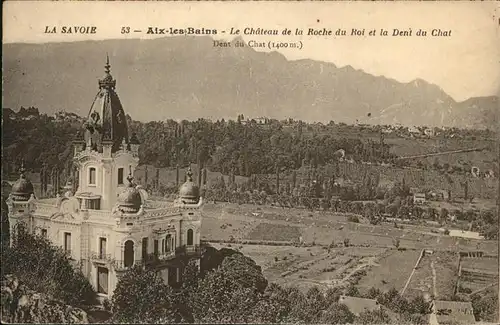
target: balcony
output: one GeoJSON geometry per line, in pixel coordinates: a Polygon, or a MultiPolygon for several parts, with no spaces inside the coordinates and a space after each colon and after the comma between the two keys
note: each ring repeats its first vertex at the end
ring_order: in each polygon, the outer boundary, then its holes
{"type": "Polygon", "coordinates": [[[114,260],[114,259],[111,254],[107,254],[101,253],[92,252],[90,256],[90,260],[94,263],[101,264],[113,264],[114,260]]]}
{"type": "Polygon", "coordinates": [[[201,250],[200,249],[200,245],[194,245],[192,246],[186,246],[186,252],[188,255],[195,254],[200,254],[201,250]]]}
{"type": "Polygon", "coordinates": [[[175,258],[176,254],[176,252],[172,250],[173,251],[167,252],[166,252],[163,254],[158,256],[159,260],[170,260],[174,258],[175,258]]]}
{"type": "Polygon", "coordinates": [[[184,245],[177,248],[176,249],[176,255],[182,255],[193,256],[200,255],[201,252],[200,245],[184,245]]]}
{"type": "Polygon", "coordinates": [[[150,254],[146,255],[143,259],[143,263],[147,266],[159,266],[170,260],[175,259],[176,255],[176,251],[170,251],[172,252],[167,252],[163,254],[150,254]]]}
{"type": "Polygon", "coordinates": [[[144,264],[145,263],[141,260],[136,260],[131,264],[127,264],[126,266],[125,260],[115,260],[112,262],[113,268],[114,268],[116,272],[124,272],[131,268],[135,266],[143,266],[144,264]]]}

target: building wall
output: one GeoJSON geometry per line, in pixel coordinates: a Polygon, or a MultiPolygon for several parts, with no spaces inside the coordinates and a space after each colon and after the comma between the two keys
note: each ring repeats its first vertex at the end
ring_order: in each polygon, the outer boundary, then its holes
{"type": "MultiPolygon", "coordinates": [[[[148,254],[152,254],[154,250],[154,240],[158,239],[158,249],[160,256],[162,252],[162,240],[166,238],[168,232],[175,237],[173,249],[174,254],[177,248],[187,245],[189,229],[193,231],[193,247],[200,245],[201,214],[199,210],[190,209],[182,212],[181,216],[166,216],[152,223],[121,228],[115,224],[110,211],[107,220],[101,211],[95,216],[96,211],[88,210],[88,217],[82,213],[70,214],[56,214],[50,217],[34,213],[32,217],[27,219],[28,224],[37,234],[41,234],[43,228],[47,231],[47,238],[55,244],[64,248],[64,232],[71,233],[71,257],[81,263],[81,268],[83,272],[97,291],[98,266],[108,268],[108,295],[100,295],[110,299],[118,281],[118,275],[112,262],[123,263],[124,258],[125,242],[131,239],[134,243],[134,261],[142,261],[142,239],[148,237],[148,254]],[[100,238],[106,238],[106,243],[105,258],[97,260],[100,252],[100,238]],[[168,225],[172,228],[160,235],[153,231],[158,228],[167,229],[168,225]]],[[[161,277],[168,280],[169,274],[168,266],[160,270],[161,277]]]]}

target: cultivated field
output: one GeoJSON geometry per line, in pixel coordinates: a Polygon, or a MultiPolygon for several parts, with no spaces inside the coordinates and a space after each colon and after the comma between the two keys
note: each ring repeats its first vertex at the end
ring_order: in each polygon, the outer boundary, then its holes
{"type": "Polygon", "coordinates": [[[481,250],[491,255],[496,255],[497,243],[493,241],[484,241],[456,238],[431,232],[433,227],[422,225],[404,225],[403,229],[395,228],[393,224],[387,223],[375,226],[365,222],[357,223],[347,222],[346,215],[320,212],[312,212],[299,209],[285,209],[273,207],[219,203],[206,205],[204,209],[204,218],[202,222],[202,239],[208,241],[228,241],[215,246],[229,246],[240,251],[254,259],[262,268],[265,276],[272,282],[297,286],[304,290],[316,284],[323,287],[334,286],[344,287],[351,283],[356,284],[361,292],[372,287],[387,290],[393,287],[399,290],[403,288],[423,248],[434,250],[434,254],[425,256],[413,276],[406,292],[409,296],[417,292],[428,292],[432,294],[434,290],[431,262],[436,274],[436,290],[439,297],[444,299],[452,295],[456,283],[458,262],[457,255],[458,251],[481,250]],[[400,241],[399,250],[393,245],[397,237],[400,241]],[[344,247],[344,239],[348,239],[348,247],[344,247]],[[304,241],[304,246],[298,245],[300,239],[304,241]],[[275,242],[277,246],[271,246],[268,242],[275,242]]]}
{"type": "Polygon", "coordinates": [[[466,290],[470,290],[472,294],[481,290],[487,288],[498,283],[498,259],[489,257],[466,257],[461,259],[461,267],[460,286],[466,290]]]}
{"type": "Polygon", "coordinates": [[[385,291],[395,287],[398,291],[403,288],[420,254],[420,250],[413,250],[399,251],[395,249],[391,249],[383,256],[378,260],[376,266],[371,269],[364,278],[360,281],[359,286],[365,291],[372,287],[385,291]]]}

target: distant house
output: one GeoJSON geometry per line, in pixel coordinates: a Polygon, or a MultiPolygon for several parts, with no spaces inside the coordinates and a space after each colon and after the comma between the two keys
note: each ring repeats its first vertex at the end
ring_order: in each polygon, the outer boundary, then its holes
{"type": "Polygon", "coordinates": [[[410,193],[413,194],[419,193],[420,189],[419,191],[419,188],[414,187],[410,187],[410,193]]]}
{"type": "Polygon", "coordinates": [[[262,124],[267,124],[268,120],[267,118],[263,117],[260,117],[252,119],[255,120],[256,123],[259,124],[264,125],[262,124]]]}
{"type": "Polygon", "coordinates": [[[345,296],[341,296],[338,303],[345,304],[354,315],[359,316],[362,312],[369,311],[375,311],[380,310],[380,304],[374,299],[361,298],[357,297],[345,296]]]}
{"type": "Polygon", "coordinates": [[[416,204],[424,204],[426,202],[426,198],[425,193],[415,193],[413,196],[413,202],[416,204]]]}
{"type": "Polygon", "coordinates": [[[447,301],[441,301],[437,300],[432,302],[432,312],[429,324],[438,325],[450,324],[467,325],[474,324],[476,321],[474,315],[473,308],[471,302],[447,301]]]}
{"type": "Polygon", "coordinates": [[[450,230],[449,232],[449,236],[454,237],[458,237],[472,239],[484,239],[484,236],[481,236],[479,232],[468,231],[462,230],[450,230]]]}
{"type": "Polygon", "coordinates": [[[448,201],[450,198],[449,191],[445,190],[438,190],[430,193],[430,196],[431,194],[433,200],[442,201],[448,201]]]}
{"type": "Polygon", "coordinates": [[[488,178],[494,178],[495,176],[495,174],[493,170],[487,170],[489,171],[485,172],[485,177],[488,178]]]}
{"type": "Polygon", "coordinates": [[[413,135],[420,135],[421,133],[420,129],[415,126],[411,126],[413,127],[408,127],[408,132],[413,135]]]}
{"type": "Polygon", "coordinates": [[[429,137],[433,137],[437,134],[436,133],[434,128],[428,128],[424,129],[424,134],[429,137]]]}

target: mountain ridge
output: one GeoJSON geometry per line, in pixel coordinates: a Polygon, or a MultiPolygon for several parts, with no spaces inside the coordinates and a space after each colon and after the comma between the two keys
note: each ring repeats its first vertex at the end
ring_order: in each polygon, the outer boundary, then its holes
{"type": "Polygon", "coordinates": [[[348,65],[340,67],[333,63],[309,59],[289,60],[280,52],[259,52],[249,47],[215,48],[209,36],[195,37],[169,37],[147,40],[136,39],[28,44],[16,43],[4,44],[4,107],[37,106],[42,112],[51,114],[61,110],[86,115],[97,90],[97,79],[102,78],[105,52],[110,53],[112,74],[117,80],[117,90],[126,112],[145,121],[172,118],[184,119],[209,118],[234,118],[240,114],[251,117],[291,118],[309,121],[386,124],[473,127],[485,128],[495,120],[498,103],[498,96],[473,97],[459,103],[439,87],[420,78],[404,83],[385,76],[376,76],[348,65]]]}

